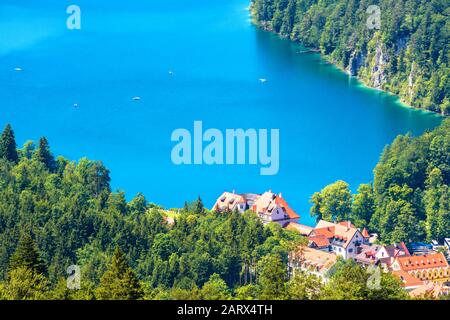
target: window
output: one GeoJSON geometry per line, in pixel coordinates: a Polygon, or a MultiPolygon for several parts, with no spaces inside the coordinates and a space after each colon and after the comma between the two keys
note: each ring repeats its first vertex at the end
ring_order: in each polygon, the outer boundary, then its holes
{"type": "Polygon", "coordinates": [[[353,249],[349,249],[349,253],[352,253],[353,251],[353,249]]]}

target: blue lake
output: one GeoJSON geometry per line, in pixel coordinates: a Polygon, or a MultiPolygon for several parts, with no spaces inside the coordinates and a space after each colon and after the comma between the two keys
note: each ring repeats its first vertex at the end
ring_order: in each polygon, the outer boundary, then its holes
{"type": "Polygon", "coordinates": [[[392,141],[396,135],[412,132],[415,136],[440,124],[441,117],[401,106],[396,98],[380,91],[364,88],[355,80],[325,62],[316,54],[301,54],[299,46],[260,30],[251,24],[248,9],[249,0],[190,0],[114,1],[105,2],[77,0],[82,12],[82,30],[67,30],[66,25],[66,8],[73,2],[57,0],[24,1],[1,0],[0,5],[0,126],[12,123],[19,146],[29,139],[36,140],[44,134],[49,140],[54,154],[76,159],[83,157],[102,160],[111,171],[113,189],[123,189],[129,198],[142,191],[149,200],[167,207],[177,207],[201,194],[208,208],[223,191],[262,192],[269,189],[280,192],[307,225],[313,223],[309,215],[309,197],[326,185],[340,179],[347,181],[354,191],[360,183],[371,182],[373,169],[384,146],[392,141]],[[260,166],[175,166],[171,160],[171,132],[178,127],[192,129],[194,120],[202,120],[204,128],[280,128],[280,170],[276,176],[260,176],[260,166]],[[133,96],[141,96],[141,101],[132,101],[133,96]],[[267,78],[267,83],[260,83],[259,78],[267,78]],[[22,72],[13,71],[17,67],[23,68],[22,72]]]}

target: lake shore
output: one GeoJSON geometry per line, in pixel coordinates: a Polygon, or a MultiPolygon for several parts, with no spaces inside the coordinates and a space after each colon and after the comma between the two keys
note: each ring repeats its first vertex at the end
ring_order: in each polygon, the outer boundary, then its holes
{"type": "MultiPolygon", "coordinates": [[[[305,50],[298,53],[301,54],[319,54],[321,58],[327,63],[333,66],[350,77],[356,78],[360,84],[366,88],[383,92],[398,98],[398,104],[403,107],[407,108],[421,111],[426,113],[430,113],[441,117],[446,118],[448,115],[414,106],[405,101],[402,97],[390,91],[384,89],[378,88],[372,86],[361,78],[357,76],[351,76],[345,68],[336,63],[328,56],[323,54],[319,48],[309,47],[305,46],[305,50]]],[[[274,31],[272,27],[266,23],[260,23],[254,18],[254,14],[251,7],[248,8],[252,23],[257,27],[267,32],[275,34],[284,39],[303,45],[301,42],[294,41],[283,35],[274,31]]]]}

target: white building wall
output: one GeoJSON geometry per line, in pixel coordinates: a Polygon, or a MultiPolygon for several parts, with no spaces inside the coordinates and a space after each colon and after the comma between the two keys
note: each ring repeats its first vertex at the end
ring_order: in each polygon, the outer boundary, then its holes
{"type": "Polygon", "coordinates": [[[351,257],[355,257],[357,254],[357,250],[358,246],[356,245],[357,243],[361,244],[363,243],[363,239],[362,235],[358,230],[354,235],[346,249],[346,259],[351,257]]]}

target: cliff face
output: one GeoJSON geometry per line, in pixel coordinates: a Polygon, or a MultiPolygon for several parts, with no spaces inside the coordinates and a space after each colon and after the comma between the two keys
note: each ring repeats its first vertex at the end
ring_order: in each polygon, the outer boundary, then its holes
{"type": "Polygon", "coordinates": [[[385,67],[387,63],[387,59],[386,55],[383,54],[383,49],[381,43],[378,42],[375,48],[375,61],[374,66],[371,71],[372,76],[371,78],[373,87],[381,89],[386,82],[386,80],[385,67]]]}
{"type": "Polygon", "coordinates": [[[397,0],[394,5],[388,0],[379,0],[381,29],[372,29],[367,26],[367,5],[366,1],[348,0],[322,1],[318,0],[252,0],[251,9],[255,23],[270,31],[318,50],[329,60],[343,69],[351,76],[357,77],[369,86],[398,94],[402,101],[415,107],[429,110],[446,115],[450,112],[450,70],[448,60],[450,38],[449,31],[449,22],[445,15],[450,9],[450,3],[446,0],[397,0]]]}
{"type": "Polygon", "coordinates": [[[359,71],[364,65],[366,58],[366,54],[360,53],[358,53],[354,51],[351,55],[348,66],[346,69],[348,74],[351,76],[357,76],[359,71]]]}

